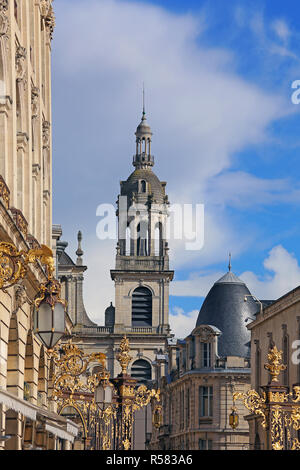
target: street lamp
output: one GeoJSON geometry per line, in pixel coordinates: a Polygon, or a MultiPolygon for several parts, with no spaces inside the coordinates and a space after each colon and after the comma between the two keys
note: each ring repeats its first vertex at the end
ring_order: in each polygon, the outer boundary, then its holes
{"type": "Polygon", "coordinates": [[[35,308],[34,311],[34,333],[37,335],[48,350],[52,350],[65,333],[65,316],[66,302],[60,299],[61,286],[59,282],[51,277],[50,277],[46,283],[40,286],[40,290],[34,301],[35,308]]]}
{"type": "Polygon", "coordinates": [[[109,375],[108,373],[107,378],[101,379],[100,380],[98,385],[95,389],[95,402],[101,411],[105,411],[108,407],[112,405],[114,389],[112,384],[111,384],[108,379],[109,375]]]}
{"type": "Polygon", "coordinates": [[[53,278],[54,266],[53,253],[51,249],[43,245],[38,249],[32,249],[27,252],[18,250],[13,244],[6,242],[0,242],[0,289],[4,290],[16,284],[17,282],[26,277],[28,270],[28,264],[34,263],[38,260],[47,267],[47,282],[39,285],[39,291],[34,301],[34,318],[35,332],[46,348],[51,350],[57,343],[65,333],[65,316],[66,302],[60,299],[61,289],[60,282],[53,278]]]}

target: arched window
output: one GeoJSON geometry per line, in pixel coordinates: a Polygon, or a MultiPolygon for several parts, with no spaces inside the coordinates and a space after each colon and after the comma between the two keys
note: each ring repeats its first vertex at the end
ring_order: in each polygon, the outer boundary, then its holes
{"type": "Polygon", "coordinates": [[[143,383],[147,381],[152,379],[151,366],[148,362],[142,359],[139,359],[132,364],[131,372],[131,376],[136,379],[141,383],[143,383]]]}
{"type": "Polygon", "coordinates": [[[132,297],[132,327],[145,326],[152,326],[152,296],[151,292],[148,288],[144,287],[139,287],[134,290],[132,297]]]}
{"type": "Polygon", "coordinates": [[[146,192],[146,181],[144,180],[141,181],[141,187],[140,185],[141,189],[141,192],[144,193],[146,192]]]}
{"type": "Polygon", "coordinates": [[[154,252],[155,250],[155,256],[162,256],[163,254],[163,238],[162,223],[160,222],[156,224],[154,238],[155,247],[154,252]]]}
{"type": "Polygon", "coordinates": [[[129,225],[126,229],[126,233],[125,248],[124,253],[121,253],[127,256],[131,255],[132,254],[131,245],[131,239],[130,228],[129,225]]]}
{"type": "Polygon", "coordinates": [[[140,256],[147,256],[148,254],[148,222],[145,220],[143,220],[138,224],[137,229],[137,255],[140,256]]]}

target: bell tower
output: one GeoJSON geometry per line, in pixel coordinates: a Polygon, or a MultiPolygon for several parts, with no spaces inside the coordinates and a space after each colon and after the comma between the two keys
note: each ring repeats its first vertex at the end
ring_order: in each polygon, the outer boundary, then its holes
{"type": "Polygon", "coordinates": [[[165,191],[166,183],[160,181],[153,171],[154,158],[151,153],[152,131],[146,120],[145,107],[143,106],[142,119],[136,130],[136,152],[133,158],[134,170],[126,181],[121,181],[117,212],[118,222],[118,239],[115,269],[111,271],[111,276],[115,283],[115,316],[114,333],[120,332],[146,334],[150,341],[150,335],[169,335],[169,283],[173,278],[174,272],[169,269],[168,244],[166,240],[166,229],[168,214],[168,197],[165,191]]]}

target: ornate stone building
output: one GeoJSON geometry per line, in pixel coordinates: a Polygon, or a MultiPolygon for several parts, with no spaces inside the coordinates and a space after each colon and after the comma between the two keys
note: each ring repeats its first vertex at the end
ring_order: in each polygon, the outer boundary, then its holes
{"type": "Polygon", "coordinates": [[[229,417],[233,404],[233,392],[246,392],[250,386],[250,335],[246,325],[258,308],[245,283],[232,273],[229,266],[229,272],[213,285],[202,306],[194,329],[185,340],[168,339],[168,354],[160,360],[168,364],[168,372],[159,382],[162,393],[163,422],[159,430],[154,429],[149,445],[150,449],[222,450],[240,450],[249,448],[249,432],[247,424],[242,418],[247,413],[242,404],[238,403],[238,412],[240,416],[240,426],[234,432],[229,425],[229,417]]]}
{"type": "MultiPolygon", "coordinates": [[[[269,379],[268,372],[264,367],[270,347],[275,344],[277,348],[283,352],[282,361],[287,367],[279,376],[278,385],[288,386],[291,392],[293,385],[300,383],[300,356],[299,352],[300,338],[300,287],[297,287],[269,305],[264,307],[256,316],[254,321],[247,326],[251,332],[251,388],[259,392],[262,386],[267,386],[269,379]]],[[[266,434],[265,430],[261,427],[261,420],[254,415],[249,414],[247,417],[250,433],[250,443],[252,447],[263,450],[267,449],[266,434]]]]}
{"type": "MultiPolygon", "coordinates": [[[[173,271],[169,269],[168,246],[166,240],[166,224],[168,213],[168,200],[165,190],[166,183],[160,181],[152,170],[154,158],[151,152],[152,133],[143,111],[142,119],[136,131],[136,153],[133,159],[134,170],[126,181],[122,181],[117,212],[119,226],[115,269],[111,270],[111,277],[115,284],[115,306],[111,305],[105,310],[105,326],[95,325],[87,316],[82,299],[82,277],[86,267],[82,265],[81,235],[79,235],[79,244],[76,263],[64,252],[66,244],[57,239],[58,272],[69,307],[69,313],[74,323],[73,334],[73,342],[77,343],[87,353],[102,352],[107,355],[108,368],[112,378],[120,372],[120,366],[115,357],[122,337],[126,334],[130,341],[132,360],[129,366],[129,373],[140,381],[144,382],[157,380],[161,373],[161,367],[157,357],[165,350],[166,340],[170,336],[169,317],[169,283],[173,277],[173,271]]],[[[135,449],[144,448],[146,435],[151,429],[151,417],[148,409],[139,413],[136,420],[135,449]]]]}
{"type": "MultiPolygon", "coordinates": [[[[42,244],[52,246],[52,207],[51,198],[52,174],[51,153],[51,41],[54,25],[54,17],[51,0],[0,0],[0,241],[12,243],[18,251],[38,247],[42,244]]],[[[62,442],[72,441],[74,427],[63,418],[58,416],[49,401],[51,363],[48,355],[37,336],[33,335],[33,300],[37,293],[40,283],[46,281],[46,274],[41,264],[31,265],[23,282],[0,292],[0,449],[59,448],[62,442]]]]}

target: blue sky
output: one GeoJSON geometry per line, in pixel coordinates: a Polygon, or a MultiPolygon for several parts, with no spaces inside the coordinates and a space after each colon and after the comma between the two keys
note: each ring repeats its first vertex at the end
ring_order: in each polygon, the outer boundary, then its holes
{"type": "Polygon", "coordinates": [[[119,181],[127,178],[133,169],[131,161],[135,147],[134,133],[141,114],[141,84],[145,80],[147,115],[154,133],[152,149],[156,160],[154,170],[161,180],[168,182],[167,189],[171,202],[205,204],[205,241],[203,249],[197,252],[186,252],[180,243],[171,245],[171,263],[176,272],[170,299],[171,321],[174,331],[188,333],[194,326],[199,308],[210,287],[227,269],[229,250],[233,257],[233,270],[245,280],[252,293],[261,298],[277,298],[300,283],[299,211],[300,195],[299,171],[300,139],[300,106],[291,102],[292,82],[300,79],[300,5],[293,1],[188,1],[60,0],[55,2],[56,26],[53,44],[53,168],[54,222],[63,225],[63,238],[69,241],[68,253],[73,255],[76,248],[76,233],[80,228],[83,233],[84,260],[88,267],[84,290],[86,307],[92,319],[101,323],[105,306],[115,299],[109,269],[114,266],[115,242],[98,240],[96,236],[96,207],[102,203],[115,203],[119,190],[119,181]]]}

